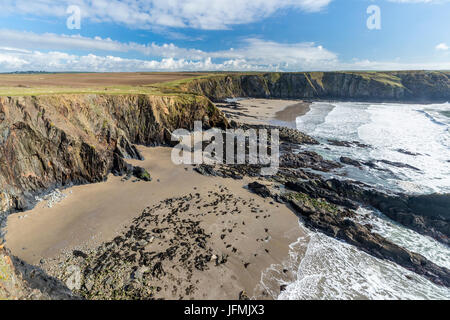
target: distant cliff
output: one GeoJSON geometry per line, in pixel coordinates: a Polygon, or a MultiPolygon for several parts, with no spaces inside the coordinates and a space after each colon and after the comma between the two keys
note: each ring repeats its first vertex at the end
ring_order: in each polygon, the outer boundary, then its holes
{"type": "Polygon", "coordinates": [[[208,96],[211,100],[220,100],[225,98],[234,97],[274,98],[285,99],[308,99],[353,100],[381,102],[443,102],[450,101],[450,72],[430,71],[405,71],[403,72],[314,72],[292,73],[264,73],[219,75],[192,81],[186,84],[183,89],[186,91],[208,96]]]}
{"type": "Polygon", "coordinates": [[[34,204],[34,196],[39,193],[57,187],[73,184],[93,183],[103,181],[114,167],[122,165],[123,158],[139,158],[140,156],[133,144],[158,145],[170,143],[171,133],[174,129],[181,128],[193,129],[194,120],[202,120],[206,126],[226,126],[226,119],[208,98],[190,95],[91,95],[82,95],[46,95],[34,97],[0,97],[0,214],[28,209],[34,204]]]}

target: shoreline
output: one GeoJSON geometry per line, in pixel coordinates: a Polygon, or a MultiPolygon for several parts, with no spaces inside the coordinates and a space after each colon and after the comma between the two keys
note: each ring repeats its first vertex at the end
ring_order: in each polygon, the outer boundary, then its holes
{"type": "Polygon", "coordinates": [[[226,115],[229,120],[234,120],[238,122],[250,124],[274,124],[296,129],[296,125],[295,121],[297,117],[306,114],[310,109],[312,103],[301,100],[263,99],[250,98],[248,99],[238,100],[237,102],[229,104],[225,103],[219,103],[215,105],[226,115]]]}

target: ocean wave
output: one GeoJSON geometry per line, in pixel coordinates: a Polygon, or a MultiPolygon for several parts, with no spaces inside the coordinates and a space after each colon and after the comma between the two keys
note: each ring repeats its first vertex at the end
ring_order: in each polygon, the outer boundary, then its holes
{"type": "Polygon", "coordinates": [[[313,104],[309,113],[297,119],[297,124],[301,125],[305,132],[319,140],[326,143],[327,139],[336,139],[346,141],[351,141],[355,140],[371,146],[371,148],[350,148],[326,145],[311,146],[310,149],[317,152],[327,159],[337,161],[343,156],[349,157],[363,162],[370,161],[387,160],[393,162],[399,162],[411,166],[410,168],[398,168],[381,163],[377,163],[384,171],[377,170],[367,167],[362,170],[347,165],[342,171],[345,176],[354,179],[376,186],[384,185],[384,189],[417,194],[439,192],[450,192],[450,128],[444,120],[438,116],[440,111],[449,110],[449,104],[436,105],[378,104],[342,102],[330,104],[326,108],[326,103],[313,104]],[[399,149],[408,150],[411,154],[399,153],[399,149]],[[420,169],[420,171],[410,169],[413,167],[420,169]]]}
{"type": "Polygon", "coordinates": [[[440,266],[450,270],[450,248],[430,237],[422,235],[410,229],[403,226],[387,217],[380,212],[379,211],[365,208],[358,208],[359,218],[358,222],[365,224],[369,224],[373,227],[372,231],[379,234],[387,239],[400,246],[409,250],[420,254],[440,266]]]}
{"type": "Polygon", "coordinates": [[[391,262],[375,258],[360,250],[355,247],[319,233],[310,232],[310,239],[298,269],[296,280],[288,285],[285,290],[278,296],[278,300],[343,300],[368,299],[372,300],[425,299],[450,299],[450,289],[436,285],[426,279],[391,262]]]}
{"type": "Polygon", "coordinates": [[[425,110],[416,110],[417,112],[422,114],[429,119],[429,120],[438,125],[444,126],[448,126],[449,125],[443,122],[442,122],[430,113],[425,110]]]}

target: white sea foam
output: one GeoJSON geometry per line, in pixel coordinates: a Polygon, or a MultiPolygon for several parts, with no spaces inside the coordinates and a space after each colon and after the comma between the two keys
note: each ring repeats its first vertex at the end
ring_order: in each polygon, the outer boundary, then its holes
{"type": "MultiPolygon", "coordinates": [[[[357,141],[372,146],[368,148],[351,148],[327,145],[313,146],[311,148],[328,159],[337,160],[342,156],[351,157],[362,162],[366,161],[385,160],[404,163],[419,169],[399,168],[378,162],[377,166],[390,171],[383,171],[367,168],[361,170],[355,167],[347,166],[336,174],[342,173],[349,177],[372,185],[377,188],[410,193],[423,194],[434,192],[450,192],[450,132],[449,104],[429,105],[379,104],[359,103],[314,103],[309,113],[297,119],[297,128],[313,136],[323,142],[329,139],[348,141],[357,141]],[[404,154],[400,149],[405,150],[412,154],[404,154]]],[[[277,298],[281,299],[450,299],[450,289],[436,285],[430,281],[391,262],[376,258],[352,246],[322,234],[309,231],[308,241],[302,238],[291,246],[289,266],[297,271],[296,278],[277,298]],[[299,261],[297,266],[291,262],[299,261]]],[[[423,236],[388,219],[378,212],[360,208],[360,222],[371,224],[376,232],[402,247],[421,254],[438,265],[450,268],[450,248],[428,237],[423,236]]],[[[262,283],[267,282],[270,277],[281,284],[285,283],[279,267],[273,266],[263,275],[262,283]]]]}
{"type": "Polygon", "coordinates": [[[286,289],[277,298],[281,300],[304,300],[309,299],[320,300],[375,299],[389,300],[394,299],[450,299],[450,289],[436,285],[428,280],[393,263],[375,258],[351,245],[342,242],[320,233],[311,232],[305,253],[298,268],[297,280],[288,285],[286,289]]]}
{"type": "Polygon", "coordinates": [[[387,239],[404,248],[420,254],[440,266],[450,269],[450,248],[430,237],[422,235],[395,222],[380,213],[380,212],[363,208],[359,208],[358,212],[360,217],[359,221],[363,224],[369,223],[373,227],[373,231],[381,235],[387,239]]]}
{"type": "Polygon", "coordinates": [[[347,156],[364,162],[368,161],[387,160],[393,162],[399,162],[420,169],[400,168],[380,162],[375,163],[380,167],[391,171],[383,171],[367,168],[363,170],[347,165],[343,171],[348,177],[378,186],[382,185],[391,190],[415,193],[450,192],[450,118],[443,113],[450,112],[450,104],[428,105],[385,104],[354,103],[315,103],[308,114],[297,119],[297,128],[321,140],[334,139],[349,141],[358,141],[371,146],[371,148],[351,148],[323,145],[311,147],[325,157],[336,161],[342,156],[347,156]],[[405,150],[416,155],[402,153],[398,150],[405,150]]]}

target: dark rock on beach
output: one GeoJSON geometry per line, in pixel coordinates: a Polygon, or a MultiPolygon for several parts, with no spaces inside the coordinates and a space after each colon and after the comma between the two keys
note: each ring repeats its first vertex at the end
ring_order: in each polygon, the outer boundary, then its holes
{"type": "Polygon", "coordinates": [[[346,157],[340,157],[340,162],[346,164],[354,166],[360,168],[362,167],[361,163],[359,161],[346,157]]]}
{"type": "Polygon", "coordinates": [[[119,156],[120,155],[115,154],[114,156],[112,174],[116,176],[126,176],[125,180],[129,179],[133,176],[140,180],[149,182],[152,181],[151,175],[149,174],[147,170],[141,167],[137,166],[133,166],[125,161],[124,159],[119,156]]]}
{"type": "Polygon", "coordinates": [[[305,193],[315,198],[323,198],[332,203],[345,206],[352,209],[356,209],[361,204],[370,206],[380,211],[390,218],[422,234],[430,236],[439,241],[446,244],[450,244],[450,211],[448,210],[450,203],[450,194],[438,195],[440,194],[418,196],[398,195],[389,195],[383,192],[372,189],[366,186],[357,185],[355,182],[333,179],[325,181],[317,179],[313,181],[303,182],[288,182],[286,186],[293,190],[305,193]]]}
{"type": "Polygon", "coordinates": [[[370,145],[364,144],[358,141],[354,141],[348,142],[350,141],[344,141],[332,139],[328,139],[330,140],[327,140],[328,144],[335,146],[343,147],[347,147],[349,148],[353,147],[366,148],[370,148],[370,145]]]}
{"type": "Polygon", "coordinates": [[[257,182],[253,182],[248,185],[249,190],[250,190],[256,194],[257,194],[262,197],[265,198],[271,197],[271,193],[269,188],[266,186],[262,184],[257,182]]]}
{"type": "Polygon", "coordinates": [[[305,144],[316,145],[320,143],[310,136],[298,130],[290,128],[277,126],[265,125],[240,124],[238,128],[245,130],[252,129],[259,130],[263,129],[268,130],[279,130],[279,135],[280,141],[288,143],[297,144],[305,144]]]}
{"type": "Polygon", "coordinates": [[[113,163],[113,168],[111,172],[113,175],[118,176],[122,176],[132,174],[133,170],[133,166],[125,161],[124,159],[117,154],[114,154],[113,163]]]}
{"type": "Polygon", "coordinates": [[[400,153],[407,154],[405,155],[418,156],[422,154],[413,152],[403,149],[397,149],[396,151],[400,153]]]}
{"type": "Polygon", "coordinates": [[[150,181],[152,181],[152,179],[150,175],[147,171],[147,170],[141,167],[137,166],[136,165],[133,169],[133,175],[137,178],[141,180],[149,182],[150,181]]]}
{"type": "Polygon", "coordinates": [[[378,162],[381,162],[389,165],[392,166],[399,168],[404,168],[411,169],[417,171],[421,171],[421,170],[413,166],[399,162],[395,162],[386,160],[378,160],[378,162]]]}
{"type": "Polygon", "coordinates": [[[340,168],[343,166],[338,163],[333,161],[325,160],[323,157],[316,153],[311,151],[303,151],[296,153],[286,153],[281,155],[280,160],[280,167],[287,168],[310,168],[318,171],[327,172],[334,169],[340,168]]]}

